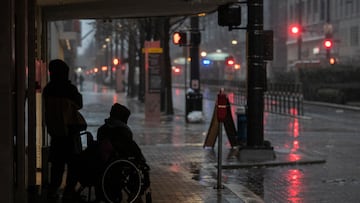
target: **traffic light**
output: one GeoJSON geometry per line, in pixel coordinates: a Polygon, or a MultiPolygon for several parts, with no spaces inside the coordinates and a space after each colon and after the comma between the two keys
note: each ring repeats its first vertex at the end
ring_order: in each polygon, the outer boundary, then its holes
{"type": "Polygon", "coordinates": [[[233,56],[229,56],[225,58],[225,63],[227,66],[231,66],[235,65],[235,60],[233,56]]]}
{"type": "Polygon", "coordinates": [[[174,32],[173,35],[173,42],[176,46],[177,45],[183,46],[187,44],[187,34],[184,32],[174,32]]]}
{"type": "Polygon", "coordinates": [[[329,60],[329,64],[331,65],[335,65],[336,63],[337,62],[335,57],[330,57],[329,60]]]}
{"type": "Polygon", "coordinates": [[[298,25],[291,25],[290,28],[290,33],[294,35],[300,35],[301,33],[301,27],[298,25]]]}
{"type": "Polygon", "coordinates": [[[113,65],[116,66],[119,64],[119,59],[118,58],[114,58],[113,61],[113,65]]]}
{"type": "Polygon", "coordinates": [[[235,26],[239,26],[241,23],[241,7],[240,5],[232,4],[226,4],[224,5],[220,5],[218,8],[218,25],[223,26],[228,26],[232,27],[235,26]]]}
{"type": "Polygon", "coordinates": [[[333,45],[333,43],[332,39],[325,39],[323,43],[323,44],[326,50],[327,49],[331,49],[333,45]]]}
{"type": "Polygon", "coordinates": [[[263,34],[264,36],[264,60],[273,60],[273,52],[274,48],[273,45],[273,41],[274,35],[272,30],[264,30],[263,34]]]}
{"type": "Polygon", "coordinates": [[[181,71],[182,70],[178,67],[174,66],[172,68],[174,73],[177,74],[179,74],[181,71]]]}

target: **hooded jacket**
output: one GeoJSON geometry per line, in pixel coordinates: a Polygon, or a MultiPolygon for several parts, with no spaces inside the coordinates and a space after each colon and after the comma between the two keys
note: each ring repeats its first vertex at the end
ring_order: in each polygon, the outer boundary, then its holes
{"type": "Polygon", "coordinates": [[[83,105],[82,96],[74,85],[68,80],[68,76],[69,68],[62,60],[57,59],[53,60],[49,63],[50,81],[45,87],[43,91],[43,97],[45,109],[45,120],[49,134],[53,137],[58,136],[65,136],[73,132],[68,127],[71,122],[72,116],[72,112],[81,109],[83,105]]]}

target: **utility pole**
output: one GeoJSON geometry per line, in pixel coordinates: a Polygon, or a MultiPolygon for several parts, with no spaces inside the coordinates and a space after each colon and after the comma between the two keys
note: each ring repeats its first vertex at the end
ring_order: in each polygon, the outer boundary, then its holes
{"type": "Polygon", "coordinates": [[[302,51],[302,35],[304,30],[302,24],[302,0],[299,0],[298,3],[298,25],[300,30],[301,30],[299,34],[298,35],[297,39],[298,51],[298,61],[301,61],[302,59],[301,53],[302,51]]]}
{"type": "Polygon", "coordinates": [[[191,64],[190,62],[191,67],[190,86],[194,91],[198,93],[200,90],[200,81],[199,60],[199,48],[200,40],[199,21],[199,17],[197,16],[193,16],[190,20],[191,29],[190,36],[191,34],[190,45],[190,50],[191,64]]]}
{"type": "Polygon", "coordinates": [[[239,150],[240,160],[246,161],[253,160],[271,160],[275,159],[275,153],[269,142],[264,142],[264,93],[266,90],[266,73],[265,50],[265,38],[266,32],[263,28],[263,0],[248,0],[248,14],[247,37],[247,65],[248,63],[247,87],[247,146],[239,150]]]}
{"type": "Polygon", "coordinates": [[[326,45],[325,43],[326,54],[326,58],[329,62],[331,55],[331,50],[333,41],[332,38],[333,38],[332,33],[332,25],[330,23],[330,0],[327,0],[326,9],[326,23],[324,27],[325,36],[325,40],[328,40],[330,44],[331,45],[326,45]]]}
{"type": "Polygon", "coordinates": [[[247,146],[251,147],[264,145],[264,133],[263,135],[264,127],[263,123],[264,101],[264,94],[266,79],[266,75],[264,57],[264,46],[263,13],[263,0],[252,0],[248,2],[248,17],[247,40],[248,43],[247,52],[248,75],[247,80],[248,87],[247,92],[248,119],[247,126],[247,146]]]}
{"type": "MultiPolygon", "coordinates": [[[[190,32],[190,46],[189,50],[191,59],[190,66],[191,70],[190,71],[190,88],[194,91],[186,93],[186,113],[185,117],[187,122],[189,122],[188,118],[188,114],[193,111],[202,111],[202,95],[200,92],[200,86],[199,53],[199,47],[201,40],[201,34],[199,30],[199,17],[197,16],[193,16],[190,20],[191,31],[190,32]]],[[[187,59],[185,59],[185,63],[187,63],[187,59]]],[[[187,91],[186,88],[185,91],[187,91]]]]}

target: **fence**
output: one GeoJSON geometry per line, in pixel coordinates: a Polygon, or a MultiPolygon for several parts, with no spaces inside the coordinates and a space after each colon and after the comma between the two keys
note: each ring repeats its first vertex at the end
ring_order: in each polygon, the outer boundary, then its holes
{"type": "MultiPolygon", "coordinates": [[[[303,109],[303,99],[302,84],[291,84],[271,83],[267,85],[267,90],[264,94],[264,111],[274,113],[290,115],[297,116],[304,114],[303,109]]],[[[238,90],[234,94],[234,100],[233,104],[238,105],[247,105],[247,96],[246,98],[247,93],[245,87],[238,87],[238,90]]]]}
{"type": "MultiPolygon", "coordinates": [[[[267,83],[267,90],[264,94],[264,111],[274,113],[295,116],[304,116],[303,105],[304,101],[303,92],[303,87],[301,83],[267,83]]],[[[215,99],[219,89],[219,85],[213,83],[223,84],[221,86],[225,88],[225,92],[228,93],[230,103],[236,105],[247,105],[247,91],[245,82],[237,81],[214,81],[207,80],[202,82],[208,89],[208,91],[203,92],[203,99],[215,99]]]]}

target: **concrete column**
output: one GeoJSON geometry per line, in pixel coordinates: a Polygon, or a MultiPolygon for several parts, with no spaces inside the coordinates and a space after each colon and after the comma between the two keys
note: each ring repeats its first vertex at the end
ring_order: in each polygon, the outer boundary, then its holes
{"type": "Polygon", "coordinates": [[[36,39],[35,20],[35,0],[28,0],[28,43],[28,92],[27,96],[28,102],[28,151],[28,183],[30,190],[35,189],[36,183],[36,120],[37,114],[36,106],[35,77],[35,58],[36,54],[35,52],[36,48],[35,43],[36,39]]]}
{"type": "Polygon", "coordinates": [[[27,168],[26,163],[27,159],[25,149],[26,142],[25,131],[25,92],[26,86],[25,82],[26,78],[27,58],[28,53],[27,40],[28,35],[27,24],[27,1],[21,0],[15,0],[15,12],[16,16],[15,21],[15,70],[14,74],[15,89],[14,87],[15,93],[16,104],[15,109],[15,120],[14,118],[15,126],[14,133],[16,137],[16,141],[15,145],[16,149],[16,167],[15,174],[16,178],[15,197],[15,202],[26,202],[27,196],[27,179],[27,168]]]}
{"type": "Polygon", "coordinates": [[[14,141],[13,133],[15,128],[14,117],[14,105],[15,101],[14,92],[14,71],[15,67],[14,60],[15,49],[14,42],[14,0],[3,0],[0,9],[0,25],[2,29],[0,40],[0,54],[2,59],[0,61],[0,96],[1,100],[0,111],[0,130],[1,128],[0,144],[0,202],[9,203],[14,202],[14,147],[13,149],[14,141]]]}

